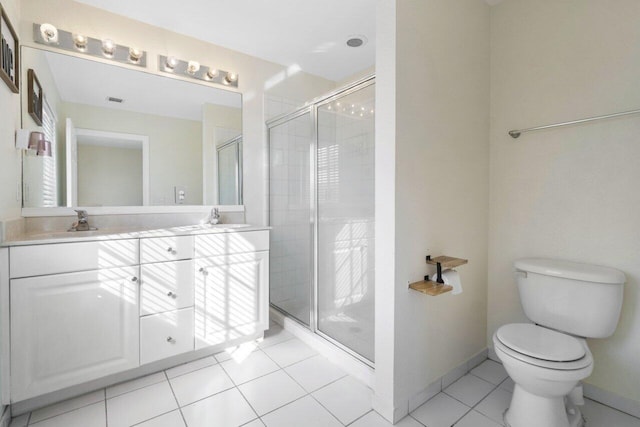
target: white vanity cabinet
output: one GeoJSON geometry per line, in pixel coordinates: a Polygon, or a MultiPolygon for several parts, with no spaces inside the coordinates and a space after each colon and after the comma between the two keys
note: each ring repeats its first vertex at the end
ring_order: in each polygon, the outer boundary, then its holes
{"type": "MultiPolygon", "coordinates": [[[[170,232],[163,236],[138,236],[134,238],[83,240],[72,242],[9,245],[9,254],[0,260],[0,266],[9,264],[9,274],[0,276],[0,299],[9,300],[9,309],[3,312],[3,336],[10,336],[10,350],[2,349],[4,361],[10,359],[10,363],[0,363],[2,378],[10,377],[10,402],[15,403],[126,371],[125,375],[130,378],[218,351],[247,339],[257,339],[268,327],[269,230],[265,229],[177,234],[170,232]]],[[[7,392],[3,391],[3,401],[7,401],[7,392]]]]}
{"type": "Polygon", "coordinates": [[[139,363],[138,328],[138,266],[11,279],[10,286],[11,321],[11,401],[18,401],[136,367],[139,363]]]}

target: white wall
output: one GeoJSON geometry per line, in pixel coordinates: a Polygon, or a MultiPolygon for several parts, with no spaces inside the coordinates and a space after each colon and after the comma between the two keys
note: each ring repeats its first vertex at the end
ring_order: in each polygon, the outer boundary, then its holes
{"type": "MultiPolygon", "coordinates": [[[[20,95],[12,92],[4,82],[0,81],[0,119],[0,218],[14,218],[20,216],[21,200],[20,190],[21,174],[21,158],[20,151],[15,148],[15,131],[20,128],[20,95]]],[[[2,5],[15,30],[20,38],[20,9],[18,0],[3,0],[2,5]]]]}
{"type": "MultiPolygon", "coordinates": [[[[291,92],[304,94],[305,99],[332,90],[336,83],[259,59],[156,27],[145,24],[69,0],[22,0],[20,4],[22,17],[21,39],[24,44],[42,48],[32,41],[31,29],[33,22],[49,22],[64,30],[83,33],[96,38],[111,38],[117,42],[147,50],[149,61],[147,72],[159,74],[155,65],[158,54],[171,55],[184,59],[191,59],[222,69],[235,71],[240,75],[238,91],[243,94],[244,191],[247,223],[264,224],[266,220],[266,136],[263,112],[263,95],[266,90],[276,90],[281,94],[291,92]]],[[[17,179],[12,176],[7,182],[13,182],[17,179]]]]}
{"type": "Polygon", "coordinates": [[[376,333],[376,383],[388,390],[376,390],[376,405],[387,418],[398,418],[407,412],[409,399],[421,392],[434,380],[484,349],[486,342],[486,308],[489,130],[489,8],[483,0],[452,1],[448,0],[387,0],[380,3],[377,39],[379,43],[377,65],[377,148],[384,156],[376,155],[376,261],[376,320],[379,327],[376,333]],[[460,295],[427,296],[408,289],[408,282],[419,281],[428,270],[424,260],[426,254],[454,256],[469,259],[469,264],[458,268],[466,291],[460,295]],[[385,21],[394,17],[395,6],[395,47],[385,42],[394,38],[394,25],[385,21]],[[389,212],[388,204],[394,204],[395,213],[389,212]],[[388,112],[389,106],[395,105],[395,114],[388,112]],[[387,264],[395,261],[394,272],[387,264]],[[395,63],[395,71],[389,68],[389,62],[395,63]],[[394,391],[392,396],[387,395],[389,386],[394,391]]]}
{"type": "Polygon", "coordinates": [[[491,199],[488,324],[487,339],[490,344],[493,332],[504,323],[526,320],[521,308],[512,272],[513,261],[519,257],[535,256],[552,257],[610,266],[623,270],[627,276],[621,321],[613,338],[589,341],[595,360],[595,369],[588,383],[640,402],[640,293],[638,289],[640,274],[640,193],[636,190],[640,179],[640,120],[638,116],[525,134],[515,141],[506,134],[509,129],[528,127],[640,108],[640,44],[640,4],[635,0],[576,0],[554,1],[510,0],[492,8],[491,155],[491,199]]]}

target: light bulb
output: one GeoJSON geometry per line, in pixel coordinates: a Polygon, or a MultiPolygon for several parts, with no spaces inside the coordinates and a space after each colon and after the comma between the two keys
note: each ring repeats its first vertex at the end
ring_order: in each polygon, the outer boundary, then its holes
{"type": "Polygon", "coordinates": [[[115,43],[110,39],[104,39],[102,42],[102,50],[104,55],[109,58],[113,57],[116,47],[115,43]]]}
{"type": "Polygon", "coordinates": [[[40,27],[40,33],[42,37],[46,43],[58,43],[58,31],[56,27],[51,24],[43,23],[40,27]]]}
{"type": "Polygon", "coordinates": [[[228,72],[225,78],[225,82],[230,83],[236,82],[238,78],[238,75],[234,73],[230,72],[228,72]]]}
{"type": "Polygon", "coordinates": [[[134,48],[129,48],[129,60],[134,63],[138,63],[142,57],[144,52],[142,50],[134,48]]]}
{"type": "Polygon", "coordinates": [[[88,38],[85,36],[81,34],[74,34],[73,37],[75,47],[79,50],[83,51],[86,49],[88,42],[88,38]]]}
{"type": "Polygon", "coordinates": [[[171,56],[170,56],[166,58],[165,64],[165,68],[168,70],[173,70],[178,63],[178,61],[175,57],[171,56]]]}
{"type": "Polygon", "coordinates": [[[188,73],[192,75],[193,75],[200,69],[200,65],[199,62],[195,61],[188,61],[187,70],[188,73]]]}
{"type": "Polygon", "coordinates": [[[209,68],[206,75],[208,79],[213,79],[219,75],[219,71],[217,69],[213,68],[209,68]]]}

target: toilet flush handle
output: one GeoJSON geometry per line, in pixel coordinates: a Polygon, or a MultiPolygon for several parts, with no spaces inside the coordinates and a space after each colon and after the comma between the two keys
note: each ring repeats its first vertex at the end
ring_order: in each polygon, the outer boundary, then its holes
{"type": "Polygon", "coordinates": [[[516,270],[515,273],[517,275],[521,275],[525,278],[529,277],[528,276],[527,272],[526,271],[516,270]]]}

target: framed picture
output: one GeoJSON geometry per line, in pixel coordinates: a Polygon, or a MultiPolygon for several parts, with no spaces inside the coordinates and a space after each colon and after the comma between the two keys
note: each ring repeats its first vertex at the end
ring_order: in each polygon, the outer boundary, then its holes
{"type": "Polygon", "coordinates": [[[43,97],[42,88],[33,69],[29,69],[27,74],[28,80],[28,112],[38,126],[42,126],[43,97]]]}
{"type": "Polygon", "coordinates": [[[14,93],[19,93],[19,77],[20,73],[19,62],[19,40],[2,6],[0,4],[0,37],[1,41],[0,60],[0,77],[14,93]]]}

